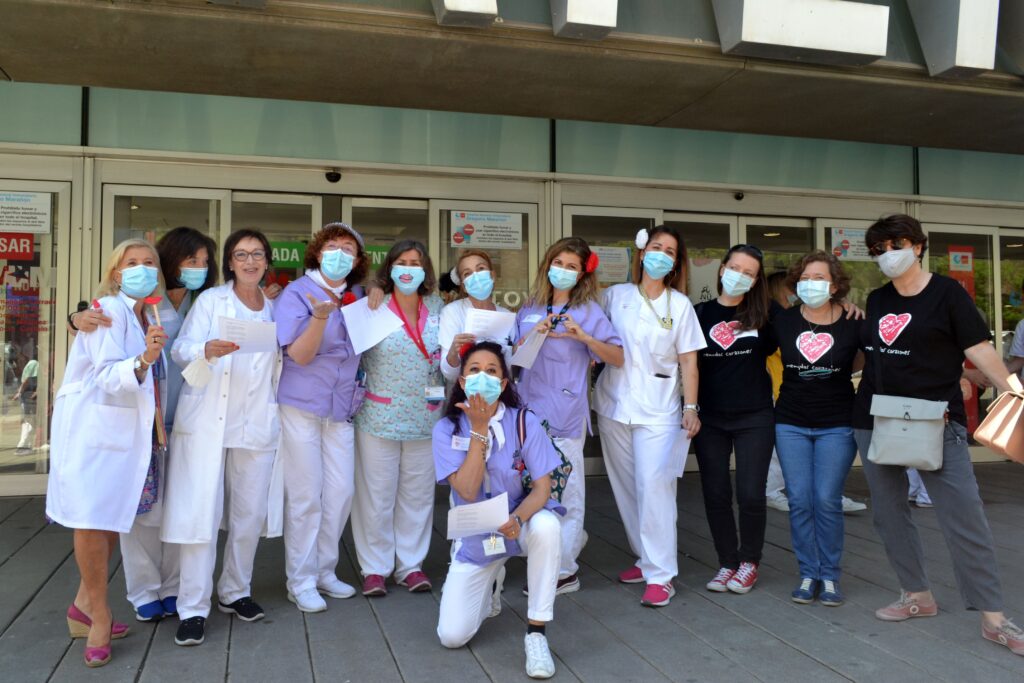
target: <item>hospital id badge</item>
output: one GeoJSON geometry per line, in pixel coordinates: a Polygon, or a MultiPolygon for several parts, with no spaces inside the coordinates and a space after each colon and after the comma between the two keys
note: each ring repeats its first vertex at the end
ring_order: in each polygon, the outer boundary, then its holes
{"type": "Polygon", "coordinates": [[[482,541],[485,556],[503,555],[506,551],[505,546],[504,537],[496,534],[491,534],[490,536],[482,541]]]}
{"type": "Polygon", "coordinates": [[[426,400],[430,402],[443,402],[445,398],[445,387],[441,385],[439,386],[431,386],[425,387],[425,392],[426,400]]]}

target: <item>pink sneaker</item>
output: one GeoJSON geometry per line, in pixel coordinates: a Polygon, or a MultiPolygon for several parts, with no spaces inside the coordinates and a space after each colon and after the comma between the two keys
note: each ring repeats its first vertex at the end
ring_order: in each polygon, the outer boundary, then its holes
{"type": "Polygon", "coordinates": [[[729,591],[739,594],[746,594],[752,589],[756,582],[758,577],[757,565],[749,562],[742,562],[739,568],[735,574],[727,583],[727,587],[729,591]]]}
{"type": "Polygon", "coordinates": [[[715,592],[725,592],[728,590],[727,583],[736,575],[736,570],[724,567],[721,567],[718,571],[713,579],[706,584],[706,589],[715,592]]]}
{"type": "Polygon", "coordinates": [[[380,575],[373,574],[365,576],[362,588],[362,595],[369,597],[383,596],[387,594],[384,576],[380,575]]]}
{"type": "Polygon", "coordinates": [[[650,607],[662,607],[668,605],[671,599],[675,594],[674,585],[670,582],[665,584],[656,584],[652,583],[648,584],[642,597],[641,604],[650,607]]]}
{"type": "Polygon", "coordinates": [[[619,573],[618,577],[618,581],[622,583],[631,584],[640,583],[644,581],[643,575],[641,569],[635,565],[619,573]]]}
{"type": "Polygon", "coordinates": [[[922,603],[908,593],[901,591],[901,596],[899,600],[875,611],[876,618],[886,621],[903,621],[911,618],[935,616],[938,611],[937,604],[933,601],[929,604],[922,603]]]}
{"type": "Polygon", "coordinates": [[[983,638],[1004,646],[1011,650],[1015,654],[1020,655],[1024,655],[1024,631],[1007,619],[999,628],[995,629],[990,627],[983,622],[982,629],[983,638]]]}
{"type": "Polygon", "coordinates": [[[432,583],[424,572],[418,570],[410,573],[397,583],[408,588],[409,592],[428,592],[432,590],[432,583]]]}

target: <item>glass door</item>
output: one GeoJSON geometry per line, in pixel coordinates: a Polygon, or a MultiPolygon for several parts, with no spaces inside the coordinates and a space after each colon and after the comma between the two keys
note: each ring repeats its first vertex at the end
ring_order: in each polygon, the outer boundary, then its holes
{"type": "Polygon", "coordinates": [[[815,224],[819,234],[818,240],[824,250],[833,253],[842,263],[844,270],[851,279],[851,289],[847,298],[861,308],[865,308],[868,294],[888,281],[868,254],[864,236],[873,221],[844,219],[818,219],[815,224]]]}
{"type": "Polygon", "coordinates": [[[663,223],[663,214],[662,210],[584,206],[563,206],[563,235],[583,237],[600,258],[598,273],[600,286],[605,287],[629,281],[631,277],[632,260],[635,249],[635,237],[640,228],[650,228],[663,223]]]}
{"type": "Polygon", "coordinates": [[[363,236],[368,254],[371,260],[367,278],[372,278],[392,246],[400,240],[411,239],[417,240],[427,246],[432,259],[436,261],[438,255],[435,249],[431,248],[430,231],[429,202],[424,200],[389,199],[354,197],[343,197],[342,202],[342,221],[356,229],[363,236]]]}
{"type": "Polygon", "coordinates": [[[739,217],[739,242],[759,247],[764,254],[764,263],[765,275],[770,276],[773,272],[787,271],[790,266],[808,252],[815,248],[815,235],[811,219],[795,218],[751,217],[739,217]]]}
{"type": "Polygon", "coordinates": [[[0,496],[41,494],[45,491],[49,462],[49,427],[53,398],[63,374],[68,346],[68,336],[64,330],[64,318],[69,306],[72,267],[69,248],[70,183],[16,181],[0,179],[0,341],[3,351],[3,389],[0,398],[0,496]]]}
{"type": "Polygon", "coordinates": [[[97,262],[99,268],[115,245],[128,238],[142,238],[154,243],[167,232],[179,226],[192,227],[208,235],[219,245],[230,230],[231,194],[228,190],[107,184],[103,188],[102,219],[102,249],[97,262]]]}
{"type": "Polygon", "coordinates": [[[1021,296],[1024,289],[1024,230],[1010,230],[1004,229],[999,231],[998,248],[998,260],[999,276],[996,281],[999,285],[1000,295],[997,304],[1001,314],[1001,324],[998,339],[1002,345],[1002,356],[1009,361],[1010,352],[1015,340],[1018,325],[1024,317],[1024,301],[1021,296]]]}
{"type": "Polygon", "coordinates": [[[710,215],[679,213],[665,213],[664,218],[665,225],[674,227],[681,233],[687,254],[687,293],[694,304],[717,297],[718,270],[722,259],[730,247],[737,241],[738,225],[737,217],[732,216],[710,215]]]}
{"type": "Polygon", "coordinates": [[[257,228],[266,235],[272,246],[272,260],[266,278],[267,282],[275,282],[283,287],[304,273],[304,261],[306,248],[313,233],[322,227],[322,198],[317,195],[233,192],[231,196],[231,231],[243,228],[257,228]]]}

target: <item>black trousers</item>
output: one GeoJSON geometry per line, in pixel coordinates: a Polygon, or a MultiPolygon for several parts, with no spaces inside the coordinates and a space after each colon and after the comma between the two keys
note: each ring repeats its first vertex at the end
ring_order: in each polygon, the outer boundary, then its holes
{"type": "Polygon", "coordinates": [[[737,569],[741,562],[760,563],[766,530],[766,509],[765,490],[767,476],[775,441],[774,416],[772,407],[757,411],[727,416],[701,413],[701,431],[693,440],[699,466],[706,515],[721,568],[737,569]],[[734,452],[736,461],[735,476],[736,499],[739,510],[738,534],[733,508],[733,489],[730,474],[730,457],[734,452]]]}

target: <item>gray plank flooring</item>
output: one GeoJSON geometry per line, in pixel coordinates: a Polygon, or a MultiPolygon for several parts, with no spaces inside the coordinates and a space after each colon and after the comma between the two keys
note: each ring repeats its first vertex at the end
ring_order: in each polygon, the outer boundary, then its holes
{"type": "MultiPolygon", "coordinates": [[[[643,609],[638,602],[643,586],[618,584],[615,575],[633,561],[606,478],[588,478],[587,545],[580,558],[582,591],[557,598],[555,620],[548,632],[558,671],[554,681],[800,682],[861,681],[1024,681],[1024,659],[980,639],[978,616],[962,609],[945,544],[932,510],[915,510],[940,611],[939,617],[889,625],[874,619],[872,611],[895,598],[898,588],[872,524],[870,511],[847,516],[843,587],[848,600],[842,608],[794,605],[788,597],[797,577],[786,514],[769,510],[766,549],[757,588],[746,596],[708,593],[703,587],[717,565],[702,508],[698,473],[688,473],[680,485],[678,518],[680,564],[676,598],[664,609],[643,609]]],[[[439,491],[431,550],[424,570],[436,580],[434,593],[412,595],[394,586],[384,599],[331,600],[327,612],[303,616],[287,599],[283,579],[284,546],[279,538],[260,543],[252,593],[266,610],[267,619],[249,624],[212,612],[205,645],[182,649],[172,643],[177,620],[145,625],[132,620],[132,634],[115,644],[113,663],[100,669],[88,670],[81,662],[84,643],[67,638],[64,613],[78,583],[69,530],[44,524],[42,498],[0,498],[0,681],[86,681],[158,683],[174,681],[399,682],[524,681],[522,644],[527,604],[522,592],[526,565],[519,559],[509,562],[501,615],[486,622],[477,636],[466,648],[451,651],[441,647],[434,632],[448,549],[443,537],[447,497],[439,491]]],[[[996,542],[1008,613],[1024,622],[1024,476],[1024,468],[1007,463],[977,465],[976,470],[996,542]]],[[[116,615],[125,621],[133,614],[125,601],[123,572],[117,557],[111,565],[111,591],[116,615]]],[[[353,584],[358,575],[351,535],[345,534],[338,575],[353,584]]],[[[847,483],[847,494],[870,503],[862,472],[854,469],[847,483]]]]}

